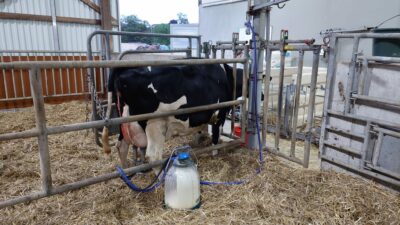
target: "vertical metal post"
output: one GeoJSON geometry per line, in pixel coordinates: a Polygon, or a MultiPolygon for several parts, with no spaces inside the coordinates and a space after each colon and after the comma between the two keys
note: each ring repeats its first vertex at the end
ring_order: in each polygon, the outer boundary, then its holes
{"type": "Polygon", "coordinates": [[[280,62],[280,69],[278,95],[278,101],[276,118],[275,137],[275,147],[278,151],[279,149],[279,145],[281,129],[281,119],[282,115],[283,99],[283,89],[284,77],[285,63],[285,59],[286,51],[284,50],[285,44],[281,42],[281,48],[282,48],[280,52],[281,53],[280,62]]]}
{"type": "Polygon", "coordinates": [[[221,49],[221,59],[224,59],[225,57],[225,49],[221,49]]]}
{"type": "Polygon", "coordinates": [[[245,140],[246,135],[247,131],[247,114],[248,116],[247,101],[248,87],[247,82],[248,84],[249,70],[249,46],[246,45],[245,47],[244,54],[247,60],[245,64],[244,62],[243,72],[243,76],[242,93],[242,97],[244,101],[242,105],[241,106],[241,139],[244,140],[245,140]]]}
{"type": "Polygon", "coordinates": [[[46,124],[46,120],[44,104],[44,100],[42,92],[42,86],[40,70],[36,68],[32,68],[29,72],[30,81],[31,87],[31,94],[33,98],[34,107],[35,111],[36,123],[36,128],[39,132],[38,141],[40,162],[40,166],[42,185],[43,191],[46,193],[50,193],[52,186],[52,181],[50,164],[50,160],[48,144],[48,138],[46,124]]]}
{"type": "MultiPolygon", "coordinates": [[[[237,63],[233,63],[233,88],[232,86],[233,92],[233,100],[235,100],[237,95],[236,91],[237,77],[237,63]]],[[[232,48],[233,58],[236,58],[237,53],[236,50],[236,44],[238,40],[238,33],[232,33],[232,48]]],[[[232,106],[231,123],[231,136],[235,128],[234,127],[236,110],[236,106],[232,106]]]]}
{"type": "Polygon", "coordinates": [[[355,37],[353,41],[353,46],[351,62],[350,66],[349,75],[347,81],[346,93],[345,102],[345,106],[344,111],[346,114],[350,112],[350,107],[351,105],[350,100],[352,92],[353,86],[353,81],[355,76],[356,70],[357,57],[359,45],[360,38],[359,37],[355,37]]]}
{"type": "Polygon", "coordinates": [[[363,147],[362,145],[361,157],[359,167],[361,169],[365,168],[364,167],[367,153],[371,136],[370,130],[371,128],[371,122],[369,121],[368,120],[365,126],[364,133],[363,147]]]}
{"type": "Polygon", "coordinates": [[[268,117],[269,97],[270,82],[271,72],[271,60],[272,52],[267,46],[266,53],[266,57],[265,61],[266,67],[266,71],[264,79],[264,91],[263,110],[263,114],[262,133],[262,139],[263,147],[266,147],[266,138],[268,121],[268,117]]]}
{"type": "Polygon", "coordinates": [[[320,141],[320,151],[321,155],[324,155],[326,150],[324,143],[325,139],[326,131],[326,127],[329,123],[328,111],[331,107],[330,104],[332,101],[333,95],[333,91],[330,91],[333,89],[335,82],[336,59],[337,47],[337,43],[338,39],[334,36],[333,35],[330,39],[329,53],[327,73],[326,85],[324,103],[323,110],[323,114],[321,130],[320,141]]]}
{"type": "Polygon", "coordinates": [[[308,107],[307,123],[305,140],[304,153],[304,163],[303,167],[308,169],[310,153],[311,137],[312,136],[313,114],[315,106],[315,102],[316,86],[318,73],[319,61],[320,46],[314,50],[312,68],[311,80],[310,89],[310,95],[308,107]]]}
{"type": "MultiPolygon", "coordinates": [[[[261,100],[263,72],[264,66],[263,67],[264,59],[264,48],[262,48],[262,43],[265,39],[266,27],[266,17],[267,19],[266,13],[267,9],[260,9],[259,14],[253,15],[253,21],[254,27],[258,35],[258,40],[256,46],[258,61],[256,62],[254,61],[251,63],[257,63],[258,74],[253,74],[256,76],[257,84],[256,84],[250,85],[250,89],[249,112],[250,117],[249,122],[249,137],[248,146],[250,149],[254,149],[258,148],[258,139],[257,128],[256,119],[257,121],[256,115],[261,115],[262,112],[261,107],[261,100]],[[257,104],[257,108],[254,110],[254,100],[257,104]],[[255,85],[257,85],[257,93],[254,92],[255,85]]],[[[262,0],[255,0],[255,5],[261,4],[262,0]]],[[[251,79],[254,80],[254,78],[251,79]]]]}
{"type": "Polygon", "coordinates": [[[193,49],[192,44],[192,38],[188,38],[189,42],[189,47],[190,51],[188,51],[189,55],[188,54],[188,58],[191,58],[192,56],[192,47],[193,49]]]}
{"type": "Polygon", "coordinates": [[[201,58],[202,47],[201,42],[201,37],[197,37],[199,38],[196,38],[197,44],[197,58],[201,58]]]}
{"type": "Polygon", "coordinates": [[[212,54],[212,58],[215,59],[216,59],[217,56],[216,55],[217,50],[215,45],[213,45],[211,46],[212,54]]]}
{"type": "Polygon", "coordinates": [[[298,67],[296,83],[295,99],[294,104],[294,110],[292,122],[291,141],[290,155],[291,157],[295,157],[296,136],[297,126],[299,108],[300,92],[302,81],[303,64],[304,60],[304,51],[299,51],[298,67]]]}

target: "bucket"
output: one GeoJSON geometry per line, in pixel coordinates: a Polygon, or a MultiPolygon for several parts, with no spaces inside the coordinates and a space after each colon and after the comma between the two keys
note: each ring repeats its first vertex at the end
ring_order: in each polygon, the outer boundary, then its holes
{"type": "MultiPolygon", "coordinates": [[[[240,139],[241,135],[241,129],[240,125],[236,125],[235,123],[234,128],[234,133],[233,131],[234,136],[239,137],[240,139]]],[[[245,139],[245,143],[240,145],[242,146],[243,147],[247,146],[248,142],[248,135],[246,132],[245,139]]]]}

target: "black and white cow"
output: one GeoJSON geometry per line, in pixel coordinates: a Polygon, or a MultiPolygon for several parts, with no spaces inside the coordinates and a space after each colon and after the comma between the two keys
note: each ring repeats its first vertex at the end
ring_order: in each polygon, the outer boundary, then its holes
{"type": "MultiPolygon", "coordinates": [[[[110,106],[113,92],[119,96],[120,104],[125,104],[129,106],[129,115],[134,115],[157,112],[162,112],[228,101],[233,100],[233,71],[231,67],[227,65],[210,64],[212,65],[165,66],[142,68],[118,68],[113,70],[110,75],[108,86],[109,93],[107,98],[110,106]]],[[[147,140],[147,146],[146,157],[150,162],[160,160],[162,156],[163,145],[166,140],[171,137],[181,135],[186,135],[203,130],[208,124],[213,116],[217,118],[212,123],[212,143],[217,145],[219,138],[219,127],[224,124],[227,113],[230,107],[217,110],[211,110],[182,115],[173,116],[142,121],[137,122],[146,134],[147,140]]],[[[242,93],[242,84],[243,70],[238,69],[236,91],[238,98],[242,93]]],[[[103,143],[105,154],[112,152],[108,144],[108,129],[105,127],[103,131],[103,143]]],[[[126,162],[126,154],[124,151],[120,156],[122,162],[126,162]]]]}

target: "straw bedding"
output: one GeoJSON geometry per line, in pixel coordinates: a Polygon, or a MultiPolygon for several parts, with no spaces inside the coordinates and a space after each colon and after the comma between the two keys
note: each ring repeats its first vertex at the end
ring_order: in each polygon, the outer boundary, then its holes
{"type": "MultiPolygon", "coordinates": [[[[253,175],[257,167],[257,154],[242,148],[223,152],[216,157],[202,156],[198,158],[200,176],[206,180],[235,180],[247,177],[251,182],[237,186],[202,186],[202,207],[194,211],[175,211],[162,208],[163,194],[162,187],[151,193],[141,194],[132,192],[118,179],[84,188],[79,190],[0,210],[0,224],[7,224],[400,224],[400,196],[369,181],[333,172],[323,172],[316,170],[308,170],[291,166],[277,158],[267,155],[265,166],[258,176],[253,175]]],[[[81,131],[49,137],[53,184],[60,185],[113,171],[118,160],[117,153],[113,151],[113,161],[106,160],[102,155],[101,149],[95,145],[91,132],[81,131]]],[[[0,196],[2,200],[40,190],[40,177],[36,139],[31,139],[0,142],[0,158],[3,164],[0,174],[0,196]]],[[[47,120],[50,125],[84,122],[86,110],[84,104],[76,102],[56,105],[46,105],[47,120]]],[[[35,126],[32,108],[17,112],[0,112],[0,133],[25,130],[35,126]]],[[[190,138],[180,138],[167,143],[166,149],[190,142],[190,138]]],[[[143,186],[153,178],[151,174],[138,175],[133,179],[143,186]]]]}

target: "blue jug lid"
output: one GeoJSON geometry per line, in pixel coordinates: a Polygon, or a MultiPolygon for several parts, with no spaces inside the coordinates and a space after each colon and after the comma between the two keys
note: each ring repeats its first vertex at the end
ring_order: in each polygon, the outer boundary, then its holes
{"type": "Polygon", "coordinates": [[[186,152],[182,152],[178,154],[178,160],[184,160],[189,159],[189,153],[186,152]]]}

